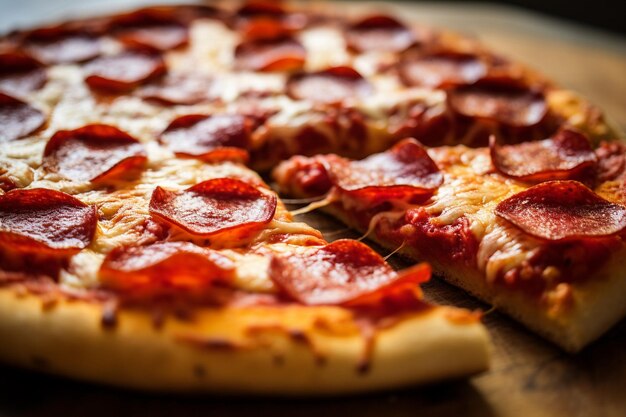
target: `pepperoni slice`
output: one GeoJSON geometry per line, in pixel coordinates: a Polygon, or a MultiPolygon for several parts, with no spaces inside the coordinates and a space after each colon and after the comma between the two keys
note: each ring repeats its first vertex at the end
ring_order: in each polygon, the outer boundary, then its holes
{"type": "Polygon", "coordinates": [[[318,102],[331,103],[341,102],[343,100],[355,97],[363,97],[371,93],[373,89],[366,79],[355,70],[349,67],[342,66],[311,73],[300,73],[292,75],[288,80],[286,86],[288,95],[294,99],[303,100],[310,100],[318,102]]]}
{"type": "Polygon", "coordinates": [[[293,71],[302,69],[305,63],[306,57],[306,51],[303,45],[295,39],[291,37],[282,37],[273,39],[259,39],[241,42],[235,49],[235,67],[240,70],[261,71],[293,71]]]}
{"type": "Polygon", "coordinates": [[[498,172],[506,176],[529,182],[539,182],[551,180],[582,179],[586,176],[593,175],[597,159],[588,139],[582,134],[574,130],[563,129],[551,138],[540,141],[520,143],[522,144],[501,146],[496,143],[495,137],[491,136],[490,143],[491,160],[498,172]]]}
{"type": "Polygon", "coordinates": [[[205,101],[209,101],[215,99],[212,91],[214,83],[210,78],[197,74],[183,74],[177,73],[175,74],[169,74],[157,83],[142,87],[137,93],[141,97],[148,100],[153,100],[163,104],[184,105],[196,104],[205,101]]]}
{"type": "Polygon", "coordinates": [[[107,255],[100,269],[100,281],[104,287],[109,288],[135,299],[175,296],[182,293],[201,296],[209,291],[216,282],[229,282],[232,278],[234,270],[234,264],[229,259],[215,251],[197,246],[188,242],[160,242],[145,246],[126,246],[116,248],[107,255]]]}
{"type": "Polygon", "coordinates": [[[552,241],[568,239],[607,236],[622,232],[626,227],[626,207],[621,205],[612,203],[602,198],[582,184],[576,181],[551,181],[534,186],[499,203],[495,211],[497,215],[507,220],[530,235],[552,241]]]}
{"type": "Polygon", "coordinates": [[[15,95],[22,96],[40,88],[46,83],[47,79],[46,71],[41,63],[29,55],[21,52],[2,52],[0,55],[0,91],[15,95]]]}
{"type": "Polygon", "coordinates": [[[46,145],[43,156],[43,165],[47,171],[54,172],[74,181],[100,181],[118,177],[144,165],[147,160],[146,153],[141,143],[126,133],[112,126],[94,124],[67,131],[60,131],[54,134],[46,145]]]}
{"type": "Polygon", "coordinates": [[[359,197],[371,199],[383,199],[411,197],[429,197],[443,182],[443,175],[425,150],[415,139],[409,138],[398,143],[386,152],[375,154],[359,161],[352,161],[337,157],[325,160],[326,168],[334,184],[343,191],[359,197]]]}
{"type": "Polygon", "coordinates": [[[271,279],[284,294],[301,303],[308,305],[340,305],[344,304],[360,305],[371,302],[375,295],[381,296],[390,293],[390,289],[397,286],[401,281],[408,282],[415,289],[418,283],[427,281],[430,276],[430,269],[426,266],[421,266],[419,271],[414,269],[408,274],[398,274],[386,263],[382,257],[366,245],[360,242],[346,239],[336,241],[319,248],[312,248],[300,253],[294,253],[273,256],[268,271],[271,279]]]}
{"type": "Polygon", "coordinates": [[[246,22],[241,30],[244,39],[249,40],[267,40],[284,38],[292,35],[293,30],[281,20],[261,17],[262,18],[256,18],[246,22]]]}
{"type": "Polygon", "coordinates": [[[399,75],[404,84],[411,86],[422,86],[434,88],[441,88],[459,85],[472,84],[486,75],[487,71],[487,67],[484,62],[474,55],[468,54],[448,52],[421,56],[422,57],[404,59],[399,66],[399,75]]]}
{"type": "Polygon", "coordinates": [[[273,194],[259,191],[256,187],[239,180],[227,178],[218,178],[199,183],[182,192],[169,191],[157,186],[150,200],[150,212],[166,222],[177,226],[191,234],[214,239],[225,239],[248,236],[272,220],[277,206],[277,197],[273,194]]]}
{"type": "Polygon", "coordinates": [[[303,28],[308,23],[308,16],[303,13],[297,13],[286,10],[279,2],[261,1],[250,1],[237,10],[236,15],[239,19],[239,23],[243,23],[245,25],[251,21],[260,20],[266,21],[271,20],[278,22],[291,31],[303,28]]]}
{"type": "Polygon", "coordinates": [[[86,82],[92,89],[108,92],[122,92],[130,90],[145,82],[163,75],[166,71],[165,63],[160,56],[131,52],[126,52],[117,55],[101,57],[91,62],[85,66],[86,82]]]}
{"type": "Polygon", "coordinates": [[[159,141],[179,156],[185,156],[198,157],[210,161],[233,160],[247,160],[247,148],[249,144],[251,131],[249,122],[244,116],[233,114],[217,114],[212,116],[202,115],[189,115],[179,117],[172,122],[159,137],[159,141]]]}
{"type": "Polygon", "coordinates": [[[17,189],[0,196],[0,245],[8,247],[14,250],[29,252],[38,252],[42,251],[60,253],[71,253],[87,247],[90,243],[96,230],[97,214],[95,206],[88,206],[72,196],[61,192],[48,189],[17,189]]]}
{"type": "Polygon", "coordinates": [[[514,127],[529,127],[537,125],[547,116],[548,107],[543,93],[520,84],[514,80],[483,79],[471,85],[458,87],[448,92],[448,103],[455,112],[465,117],[492,121],[514,127]]]}
{"type": "Polygon", "coordinates": [[[374,15],[365,18],[353,24],[346,32],[346,38],[348,46],[352,49],[359,52],[374,51],[379,51],[400,52],[408,48],[416,42],[415,36],[409,28],[395,18],[384,15],[374,15]]]}
{"type": "Polygon", "coordinates": [[[148,8],[117,16],[111,23],[112,30],[119,41],[132,48],[145,49],[155,52],[161,52],[179,47],[188,43],[188,30],[176,14],[166,10],[161,10],[157,8],[148,8]]]}
{"type": "Polygon", "coordinates": [[[101,44],[99,39],[83,31],[73,30],[60,26],[38,29],[28,33],[25,38],[25,48],[39,60],[48,65],[83,62],[94,58],[101,54],[101,44]]]}
{"type": "Polygon", "coordinates": [[[42,126],[46,119],[43,113],[39,110],[22,101],[8,95],[0,93],[0,143],[17,139],[24,137],[34,132],[42,126]]]}

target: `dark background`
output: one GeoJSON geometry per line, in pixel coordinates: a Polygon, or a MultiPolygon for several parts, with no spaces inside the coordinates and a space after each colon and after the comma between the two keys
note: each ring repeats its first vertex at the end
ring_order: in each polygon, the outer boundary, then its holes
{"type": "MultiPolygon", "coordinates": [[[[553,16],[584,24],[615,33],[626,35],[626,0],[497,0],[492,2],[487,1],[483,3],[497,3],[508,5],[518,6],[523,8],[540,12],[553,16]]],[[[452,0],[459,3],[468,2],[461,0],[452,0]]]]}

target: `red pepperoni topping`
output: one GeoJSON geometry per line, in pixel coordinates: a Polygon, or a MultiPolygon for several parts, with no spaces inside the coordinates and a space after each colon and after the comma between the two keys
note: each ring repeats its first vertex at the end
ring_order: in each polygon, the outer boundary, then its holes
{"type": "Polygon", "coordinates": [[[257,188],[239,180],[227,178],[219,178],[199,183],[182,192],[171,191],[158,187],[154,190],[150,203],[150,212],[157,217],[186,231],[191,234],[216,239],[250,235],[272,220],[277,206],[277,199],[275,195],[267,192],[262,192],[257,188]]]}
{"type": "Polygon", "coordinates": [[[35,30],[28,33],[25,39],[25,48],[39,60],[47,64],[59,64],[79,62],[83,62],[97,57],[101,52],[101,45],[99,39],[88,34],[85,31],[73,30],[61,26],[45,28],[35,30]]]}
{"type": "Polygon", "coordinates": [[[214,161],[236,159],[234,160],[247,160],[247,153],[246,149],[249,145],[251,129],[250,122],[243,116],[236,114],[217,114],[212,116],[202,115],[189,115],[179,117],[172,122],[159,137],[159,141],[179,156],[199,157],[206,160],[214,161]]]}
{"type": "Polygon", "coordinates": [[[32,57],[24,53],[18,52],[4,52],[0,54],[0,91],[19,96],[27,94],[40,88],[46,83],[47,79],[46,72],[41,63],[32,57]]]}
{"type": "Polygon", "coordinates": [[[123,92],[132,89],[145,82],[163,75],[166,71],[165,64],[160,56],[130,52],[126,52],[117,55],[101,57],[91,62],[85,66],[86,83],[93,89],[109,92],[123,92]]]}
{"type": "Polygon", "coordinates": [[[399,21],[392,17],[384,15],[375,15],[367,17],[352,25],[346,33],[346,39],[349,47],[355,51],[362,52],[374,50],[379,51],[400,52],[408,48],[416,42],[415,36],[409,28],[399,21]]]}
{"type": "Polygon", "coordinates": [[[142,87],[137,93],[141,97],[148,100],[153,100],[163,104],[186,105],[196,104],[200,102],[213,100],[216,97],[212,94],[213,82],[211,79],[198,74],[178,74],[169,74],[157,83],[142,87]]]}
{"type": "Polygon", "coordinates": [[[240,70],[261,71],[292,71],[301,69],[304,65],[306,57],[306,51],[303,45],[292,37],[282,37],[273,39],[261,39],[246,41],[239,44],[235,49],[235,67],[240,70]]]}
{"type": "Polygon", "coordinates": [[[171,11],[163,10],[156,8],[147,8],[130,13],[121,15],[116,17],[110,25],[117,39],[127,46],[132,48],[145,49],[155,52],[165,51],[185,45],[188,41],[188,32],[187,28],[183,23],[183,19],[171,11]]]}
{"type": "Polygon", "coordinates": [[[45,147],[43,158],[43,165],[47,171],[54,172],[74,181],[101,181],[121,176],[144,165],[147,160],[145,151],[141,143],[126,133],[112,126],[95,124],[68,131],[60,131],[54,134],[45,147]]]}
{"type": "Polygon", "coordinates": [[[107,255],[100,269],[100,280],[103,286],[120,292],[134,299],[142,299],[178,295],[182,293],[201,296],[209,291],[216,282],[228,282],[233,278],[234,264],[229,259],[215,251],[197,246],[188,242],[160,242],[145,246],[128,246],[116,248],[107,255]]]}
{"type": "Polygon", "coordinates": [[[612,203],[602,198],[579,182],[575,181],[551,181],[534,186],[499,203],[495,211],[497,215],[505,219],[532,236],[554,241],[559,240],[606,236],[612,235],[623,231],[626,227],[626,207],[621,205],[612,203]]]}
{"type": "Polygon", "coordinates": [[[420,270],[411,270],[409,274],[397,273],[386,263],[382,257],[366,245],[355,240],[338,240],[319,248],[311,248],[301,253],[293,253],[274,256],[270,262],[269,276],[282,292],[298,302],[309,305],[338,305],[342,304],[359,305],[368,304],[375,298],[390,294],[392,289],[397,288],[400,283],[408,283],[414,288],[421,282],[427,281],[430,276],[430,268],[421,265],[420,270]]]}
{"type": "Polygon", "coordinates": [[[0,93],[0,143],[21,138],[34,132],[42,126],[46,119],[42,112],[28,104],[6,94],[0,93]]]}
{"type": "Polygon", "coordinates": [[[620,141],[616,141],[614,142],[604,142],[595,150],[598,161],[598,166],[597,179],[602,182],[607,181],[612,181],[621,180],[626,182],[626,144],[620,141]]]}
{"type": "Polygon", "coordinates": [[[295,30],[303,28],[307,24],[308,16],[303,13],[296,13],[285,9],[279,2],[261,1],[251,1],[242,6],[236,13],[240,23],[246,24],[252,21],[262,20],[267,21],[272,20],[279,23],[290,30],[295,30]]]}
{"type": "Polygon", "coordinates": [[[409,138],[398,143],[386,152],[375,154],[359,161],[352,161],[337,157],[325,160],[327,170],[335,186],[342,190],[363,198],[378,199],[403,198],[407,196],[416,197],[429,197],[443,182],[443,175],[425,150],[415,139],[409,138]]]}
{"type": "Polygon", "coordinates": [[[372,92],[372,87],[365,78],[355,70],[349,67],[334,67],[322,71],[307,73],[300,73],[292,75],[288,80],[286,86],[288,95],[294,99],[305,100],[310,100],[319,102],[332,103],[340,102],[346,99],[357,97],[364,97],[372,92]]]}
{"type": "Polygon", "coordinates": [[[487,74],[487,68],[484,62],[474,55],[458,53],[447,52],[428,55],[415,58],[408,58],[402,61],[399,66],[399,74],[401,79],[406,85],[413,86],[422,86],[436,88],[443,88],[457,85],[472,84],[487,74]]]}
{"type": "Polygon", "coordinates": [[[448,103],[454,111],[465,117],[492,121],[515,127],[530,127],[538,124],[547,116],[548,108],[543,92],[535,91],[512,80],[483,79],[472,85],[458,87],[448,92],[448,103]]]}
{"type": "Polygon", "coordinates": [[[574,130],[563,129],[551,138],[540,141],[520,143],[522,144],[501,146],[496,143],[495,137],[491,136],[490,145],[490,150],[492,162],[497,170],[502,174],[506,176],[529,182],[539,182],[551,180],[577,179],[581,180],[593,174],[597,159],[588,139],[582,134],[574,130]]]}
{"type": "Polygon", "coordinates": [[[95,232],[97,221],[97,215],[95,206],[88,206],[70,195],[57,191],[46,189],[17,189],[0,196],[0,244],[20,251],[74,252],[84,248],[89,245],[95,232]]]}
{"type": "Polygon", "coordinates": [[[246,22],[241,30],[243,34],[243,38],[247,40],[268,40],[288,37],[292,35],[293,30],[281,20],[270,18],[256,18],[246,22]]]}

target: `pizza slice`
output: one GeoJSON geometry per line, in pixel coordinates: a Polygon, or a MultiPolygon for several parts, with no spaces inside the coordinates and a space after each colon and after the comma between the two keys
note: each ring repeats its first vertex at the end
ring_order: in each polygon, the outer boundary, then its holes
{"type": "Polygon", "coordinates": [[[578,130],[562,129],[552,137],[539,141],[500,146],[492,136],[491,147],[471,148],[462,145],[427,148],[414,139],[405,139],[387,151],[359,160],[352,160],[332,154],[309,157],[296,156],[276,167],[274,178],[282,191],[293,196],[324,199],[315,204],[389,249],[398,251],[411,259],[430,262],[438,275],[513,316],[527,326],[567,350],[577,351],[601,335],[626,314],[624,264],[626,228],[626,146],[621,142],[605,142],[594,150],[588,138],[578,130]]]}

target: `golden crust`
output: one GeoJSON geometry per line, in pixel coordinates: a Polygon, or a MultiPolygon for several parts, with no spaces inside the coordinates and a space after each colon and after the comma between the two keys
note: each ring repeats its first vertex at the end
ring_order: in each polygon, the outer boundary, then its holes
{"type": "Polygon", "coordinates": [[[266,394],[315,395],[360,392],[434,381],[447,378],[464,376],[485,370],[488,366],[489,346],[487,333],[478,320],[463,312],[447,307],[436,307],[412,314],[394,324],[377,331],[368,366],[364,372],[363,359],[368,357],[366,341],[355,324],[349,311],[338,307],[247,307],[197,310],[190,321],[169,318],[158,328],[146,311],[121,309],[115,327],[102,327],[102,306],[98,303],[74,300],[62,300],[47,309],[41,297],[31,294],[21,294],[11,288],[0,289],[0,340],[11,342],[0,344],[0,361],[57,374],[142,390],[191,392],[196,391],[266,394]]]}

